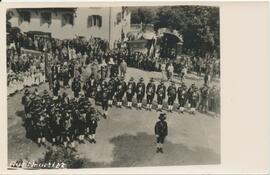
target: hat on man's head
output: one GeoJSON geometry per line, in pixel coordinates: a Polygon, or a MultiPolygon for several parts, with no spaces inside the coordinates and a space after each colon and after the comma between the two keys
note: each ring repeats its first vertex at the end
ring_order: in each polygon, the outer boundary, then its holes
{"type": "Polygon", "coordinates": [[[29,95],[30,93],[29,89],[26,89],[24,93],[25,95],[29,95]]]}
{"type": "Polygon", "coordinates": [[[161,120],[165,120],[166,118],[166,113],[160,113],[159,119],[161,120]]]}
{"type": "Polygon", "coordinates": [[[48,91],[45,89],[43,92],[44,95],[48,95],[48,91]]]}

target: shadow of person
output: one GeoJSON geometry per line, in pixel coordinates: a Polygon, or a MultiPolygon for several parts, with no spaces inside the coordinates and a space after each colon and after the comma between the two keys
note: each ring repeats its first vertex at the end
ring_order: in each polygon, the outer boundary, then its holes
{"type": "Polygon", "coordinates": [[[220,155],[211,150],[207,148],[199,147],[194,147],[190,148],[183,144],[176,144],[169,141],[165,139],[164,148],[164,154],[155,154],[155,135],[150,135],[144,132],[141,132],[136,135],[130,135],[126,134],[115,137],[109,141],[114,144],[113,157],[113,161],[110,166],[113,167],[122,167],[145,166],[158,166],[181,165],[191,165],[214,164],[220,164],[220,155]]]}

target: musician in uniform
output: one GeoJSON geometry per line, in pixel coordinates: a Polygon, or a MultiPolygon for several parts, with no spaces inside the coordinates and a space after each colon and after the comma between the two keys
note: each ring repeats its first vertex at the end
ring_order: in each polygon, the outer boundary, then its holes
{"type": "Polygon", "coordinates": [[[158,106],[157,111],[162,111],[163,101],[165,99],[166,95],[166,86],[164,84],[163,79],[158,86],[157,89],[156,93],[157,95],[157,102],[158,106]]]}
{"type": "Polygon", "coordinates": [[[102,91],[102,104],[103,114],[105,118],[107,117],[108,113],[108,102],[109,98],[108,93],[108,89],[107,88],[103,88],[102,91]]]}
{"type": "Polygon", "coordinates": [[[155,131],[156,139],[157,146],[156,153],[163,153],[163,145],[165,138],[168,134],[168,128],[166,120],[165,122],[166,116],[166,114],[165,113],[161,113],[159,117],[159,121],[157,122],[156,122],[154,130],[155,131]]]}
{"type": "Polygon", "coordinates": [[[31,112],[31,103],[30,92],[27,88],[24,93],[24,96],[22,98],[21,104],[22,103],[24,107],[25,117],[24,122],[26,130],[26,137],[29,137],[31,133],[32,129],[32,125],[31,112]]]}
{"type": "Polygon", "coordinates": [[[154,99],[156,87],[154,83],[154,79],[152,78],[151,78],[149,83],[148,83],[146,88],[147,100],[147,110],[150,110],[151,111],[153,99],[154,99]]]}
{"type": "Polygon", "coordinates": [[[37,131],[37,141],[39,148],[41,145],[41,144],[45,146],[45,140],[46,142],[45,138],[46,128],[45,130],[46,124],[45,119],[46,115],[41,109],[40,107],[38,111],[37,112],[37,116],[38,114],[37,119],[36,127],[37,131]]]}
{"type": "Polygon", "coordinates": [[[96,83],[95,98],[95,104],[99,104],[97,103],[101,102],[102,88],[102,81],[97,81],[96,83]]]}
{"type": "Polygon", "coordinates": [[[175,99],[176,99],[176,87],[174,82],[171,82],[171,84],[168,88],[167,90],[168,100],[168,109],[171,113],[172,112],[175,99]]]}
{"type": "Polygon", "coordinates": [[[178,95],[179,108],[181,113],[183,113],[185,108],[184,108],[186,103],[187,97],[187,89],[185,84],[183,82],[180,87],[179,87],[177,91],[178,95]]]}
{"type": "Polygon", "coordinates": [[[68,68],[67,63],[68,62],[65,62],[63,68],[62,72],[63,84],[64,88],[69,88],[69,81],[70,77],[68,68]]]}
{"type": "Polygon", "coordinates": [[[83,89],[85,93],[86,97],[90,99],[92,96],[93,98],[93,93],[95,89],[94,87],[95,83],[95,81],[93,77],[93,74],[90,75],[90,76],[85,82],[83,86],[83,89]]]}
{"type": "Polygon", "coordinates": [[[72,83],[72,90],[74,94],[75,99],[77,99],[79,96],[79,92],[81,91],[81,87],[80,76],[76,76],[78,77],[75,77],[72,83]]]}
{"type": "Polygon", "coordinates": [[[216,117],[217,117],[218,109],[218,102],[219,92],[217,87],[215,86],[217,85],[213,85],[211,89],[209,91],[209,110],[213,112],[214,112],[215,116],[216,117]]]}
{"type": "Polygon", "coordinates": [[[137,90],[136,88],[137,98],[137,106],[140,110],[142,107],[142,101],[144,97],[145,93],[145,85],[143,81],[143,77],[142,76],[136,86],[137,90]]]}
{"type": "Polygon", "coordinates": [[[188,98],[190,99],[188,99],[190,106],[190,112],[193,114],[195,114],[195,111],[197,107],[197,104],[199,100],[199,96],[198,89],[195,85],[196,84],[192,84],[188,91],[188,98]]]}
{"type": "Polygon", "coordinates": [[[79,143],[85,143],[84,140],[85,131],[86,123],[86,110],[82,108],[79,110],[79,114],[80,113],[78,120],[78,124],[79,128],[78,129],[79,139],[79,143]]]}
{"type": "Polygon", "coordinates": [[[99,120],[97,116],[97,115],[96,111],[93,107],[92,112],[93,110],[89,123],[88,127],[89,125],[89,133],[90,143],[96,143],[96,141],[95,137],[96,131],[98,124],[98,120],[99,120]]]}
{"type": "Polygon", "coordinates": [[[60,84],[58,79],[54,79],[53,82],[52,86],[53,94],[54,95],[53,99],[57,99],[58,97],[58,96],[60,89],[60,84]]]}
{"type": "Polygon", "coordinates": [[[198,107],[200,111],[205,112],[209,111],[208,110],[208,102],[209,92],[209,88],[207,84],[204,84],[204,86],[200,88],[200,93],[201,95],[199,107],[198,107]]]}
{"type": "Polygon", "coordinates": [[[114,78],[113,77],[111,78],[110,79],[108,83],[108,89],[107,87],[108,93],[108,104],[111,106],[113,104],[113,100],[115,92],[115,87],[116,87],[114,78]]]}
{"type": "Polygon", "coordinates": [[[59,78],[59,70],[60,72],[59,67],[56,63],[54,63],[51,68],[51,71],[52,81],[60,79],[59,78]]]}
{"type": "Polygon", "coordinates": [[[76,130],[75,132],[76,129],[74,124],[74,120],[73,115],[72,107],[73,106],[69,105],[67,106],[66,107],[66,113],[68,114],[69,120],[68,136],[70,144],[70,146],[71,150],[76,151],[75,148],[76,130]]]}
{"type": "Polygon", "coordinates": [[[60,122],[62,125],[61,133],[62,137],[61,140],[65,148],[69,147],[68,146],[69,141],[70,143],[70,136],[69,138],[70,133],[69,133],[71,125],[71,118],[70,113],[63,113],[63,114],[62,118],[63,117],[60,122]]]}
{"type": "Polygon", "coordinates": [[[134,79],[135,78],[131,77],[127,85],[126,95],[127,101],[127,107],[132,108],[132,100],[136,90],[136,82],[135,84],[134,79]]]}
{"type": "Polygon", "coordinates": [[[89,87],[88,91],[90,92],[88,92],[91,98],[92,96],[92,99],[95,95],[95,92],[97,87],[97,83],[94,77],[94,74],[91,74],[88,82],[89,87]]]}
{"type": "Polygon", "coordinates": [[[119,83],[117,84],[116,95],[115,95],[117,103],[117,106],[121,108],[122,107],[123,99],[124,94],[126,89],[126,84],[123,77],[122,77],[119,83]]]}

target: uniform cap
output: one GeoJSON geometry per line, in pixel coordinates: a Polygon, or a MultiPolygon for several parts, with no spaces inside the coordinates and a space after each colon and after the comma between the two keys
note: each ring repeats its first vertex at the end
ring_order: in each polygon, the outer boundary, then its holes
{"type": "Polygon", "coordinates": [[[45,89],[43,92],[44,95],[47,95],[48,93],[47,89],[46,91],[45,89]]]}
{"type": "Polygon", "coordinates": [[[25,95],[29,95],[30,93],[29,89],[26,89],[24,93],[25,95]]]}
{"type": "Polygon", "coordinates": [[[161,120],[165,120],[166,118],[166,113],[160,113],[159,119],[161,120]]]}

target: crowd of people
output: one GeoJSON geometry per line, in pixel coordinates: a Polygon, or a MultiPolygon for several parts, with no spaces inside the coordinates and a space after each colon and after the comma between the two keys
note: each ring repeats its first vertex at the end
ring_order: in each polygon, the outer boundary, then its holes
{"type": "MultiPolygon", "coordinates": [[[[137,82],[132,78],[127,82],[117,76],[112,77],[108,81],[104,79],[96,80],[93,74],[84,82],[81,81],[80,76],[74,78],[71,84],[71,89],[73,92],[73,98],[65,93],[60,94],[60,82],[58,78],[55,79],[52,88],[52,96],[48,95],[47,89],[40,95],[37,89],[31,94],[27,88],[23,97],[22,102],[24,106],[26,116],[25,121],[25,126],[28,133],[35,133],[35,138],[38,144],[44,144],[46,140],[52,141],[53,144],[62,144],[66,147],[70,144],[72,149],[75,149],[74,141],[77,139],[82,144],[86,138],[92,143],[95,143],[95,133],[98,119],[96,110],[91,103],[91,99],[95,101],[95,105],[101,105],[103,110],[101,114],[104,118],[108,118],[108,108],[115,104],[115,106],[121,108],[123,105],[130,109],[134,107],[134,102],[137,109],[140,110],[145,107],[146,110],[150,111],[154,109],[161,112],[167,105],[167,111],[179,110],[183,114],[186,110],[194,115],[196,110],[203,112],[213,111],[217,115],[219,108],[219,90],[216,86],[210,87],[206,84],[199,89],[194,83],[189,88],[182,82],[178,88],[173,81],[167,88],[162,80],[157,86],[153,78],[145,85],[143,77],[137,82]],[[156,98],[156,104],[154,101],[156,98]],[[37,132],[32,132],[34,130],[37,132]]],[[[53,77],[59,77],[57,75],[53,77]]]]}
{"type": "MultiPolygon", "coordinates": [[[[111,68],[115,71],[120,71],[120,73],[125,74],[127,66],[141,69],[149,71],[161,71],[164,79],[172,80],[174,73],[182,79],[183,79],[187,73],[195,72],[199,76],[204,75],[205,82],[211,81],[220,76],[220,61],[214,56],[209,55],[204,58],[193,55],[183,55],[174,60],[167,58],[160,58],[158,53],[153,57],[148,56],[147,53],[137,52],[133,52],[124,44],[116,43],[114,49],[110,50],[107,41],[96,38],[90,38],[89,40],[83,39],[78,37],[70,40],[61,40],[53,38],[32,37],[22,34],[18,34],[11,38],[11,42],[7,56],[7,68],[18,77],[24,77],[24,74],[28,74],[33,75],[33,72],[39,72],[43,74],[51,71],[50,70],[51,66],[57,62],[62,68],[64,63],[72,66],[68,67],[71,69],[78,63],[77,67],[86,67],[90,64],[96,77],[101,73],[110,77],[111,68]],[[31,54],[25,54],[22,52],[22,48],[33,49],[42,53],[38,56],[31,54]],[[46,63],[45,59],[46,55],[48,58],[46,63]],[[32,72],[29,71],[31,66],[32,72]],[[45,71],[45,67],[49,70],[45,71]]],[[[8,81],[9,82],[13,79],[17,80],[12,76],[8,81]]]]}
{"type": "Polygon", "coordinates": [[[27,87],[30,87],[34,85],[39,85],[45,82],[46,81],[45,72],[45,66],[44,59],[42,56],[38,56],[33,54],[28,54],[24,53],[19,56],[17,52],[14,51],[16,50],[8,50],[7,55],[7,65],[8,63],[7,69],[8,67],[7,77],[8,95],[12,95],[22,90],[27,87]]]}
{"type": "Polygon", "coordinates": [[[47,142],[58,145],[62,145],[75,151],[75,142],[84,143],[86,139],[91,143],[96,143],[95,137],[97,125],[99,120],[99,114],[105,118],[109,116],[108,109],[114,105],[119,108],[126,107],[130,109],[135,107],[139,110],[145,108],[148,112],[154,109],[157,111],[167,110],[168,112],[179,111],[180,113],[189,112],[194,115],[196,110],[206,113],[210,111],[217,115],[220,109],[220,89],[213,84],[210,88],[210,83],[215,77],[219,77],[219,60],[214,57],[207,57],[207,60],[200,57],[183,55],[179,59],[173,60],[156,57],[149,58],[146,54],[139,52],[130,52],[129,49],[118,44],[114,50],[108,49],[108,43],[102,40],[93,38],[86,40],[78,38],[71,40],[63,40],[34,38],[32,42],[27,41],[27,36],[22,38],[13,39],[7,54],[8,80],[8,85],[9,95],[26,88],[48,81],[50,92],[46,90],[42,93],[39,93],[37,88],[33,93],[27,88],[21,101],[24,106],[25,116],[24,125],[26,129],[27,136],[37,142],[39,146],[43,145],[47,142]],[[162,80],[158,83],[152,78],[145,84],[143,77],[136,81],[132,77],[127,81],[125,75],[128,67],[133,67],[149,71],[162,71],[162,80]],[[197,76],[204,75],[204,85],[200,88],[193,84],[189,87],[185,84],[185,75],[192,72],[196,72],[197,76]],[[24,53],[21,48],[25,48],[39,51],[39,54],[29,53],[24,53]],[[66,93],[60,94],[62,89],[71,89],[73,93],[72,97],[66,93]],[[181,84],[176,85],[174,76],[179,76],[181,79],[181,84]],[[98,111],[96,105],[102,105],[102,111],[98,111]],[[168,80],[170,85],[166,85],[168,80]]]}
{"type": "Polygon", "coordinates": [[[96,143],[95,134],[97,126],[97,122],[99,121],[98,113],[89,100],[82,94],[79,98],[73,99],[69,98],[68,94],[64,92],[56,98],[48,94],[50,93],[46,90],[43,91],[43,94],[40,94],[36,88],[34,92],[31,92],[27,89],[26,89],[22,98],[22,103],[24,106],[25,117],[24,120],[24,124],[26,131],[26,136],[36,141],[39,146],[44,145],[45,147],[46,141],[50,142],[54,145],[62,145],[67,148],[70,148],[75,151],[75,143],[76,139],[79,143],[85,143],[85,138],[91,143],[96,143]]]}

